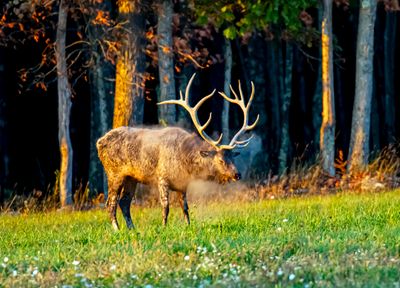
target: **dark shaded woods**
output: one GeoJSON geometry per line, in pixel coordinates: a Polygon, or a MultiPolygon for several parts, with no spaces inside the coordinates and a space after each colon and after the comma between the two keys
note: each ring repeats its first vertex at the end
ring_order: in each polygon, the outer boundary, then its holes
{"type": "MultiPolygon", "coordinates": [[[[318,154],[321,117],[321,105],[320,54],[318,45],[309,46],[298,44],[290,44],[293,49],[286,49],[289,44],[279,39],[270,39],[261,33],[255,33],[245,43],[239,39],[231,41],[233,57],[232,83],[235,88],[240,78],[245,91],[249,90],[250,80],[254,81],[256,88],[256,99],[251,114],[261,113],[262,119],[254,132],[262,138],[262,149],[253,165],[258,179],[270,174],[280,173],[278,155],[282,137],[280,133],[283,120],[279,112],[281,108],[280,81],[284,81],[284,71],[291,71],[291,93],[289,109],[289,143],[286,167],[290,167],[293,161],[313,162],[318,154]],[[287,53],[291,53],[291,62],[283,61],[288,57],[287,53]]],[[[53,189],[60,163],[57,118],[57,90],[56,81],[48,83],[47,90],[21,88],[19,69],[35,66],[40,59],[43,47],[28,42],[17,49],[0,47],[0,188],[2,201],[14,192],[28,194],[36,190],[46,193],[53,189]]],[[[376,20],[374,58],[374,85],[371,117],[370,144],[372,155],[391,143],[395,143],[400,137],[400,53],[400,21],[399,12],[387,12],[379,4],[376,20]]],[[[336,155],[342,152],[346,158],[349,145],[355,83],[355,70],[358,9],[354,8],[345,9],[334,6],[333,11],[335,103],[336,107],[336,155]]],[[[91,114],[97,109],[90,77],[83,77],[79,79],[72,79],[73,87],[71,118],[71,134],[73,150],[73,186],[75,190],[90,182],[93,191],[103,192],[102,174],[93,179],[89,178],[90,161],[94,161],[91,152],[93,118],[91,114]]],[[[217,60],[207,68],[199,69],[190,63],[182,66],[179,72],[175,71],[175,81],[176,91],[183,86],[195,70],[198,74],[192,88],[192,96],[195,101],[215,88],[222,91],[224,83],[223,36],[214,30],[212,40],[204,40],[202,44],[217,60]]],[[[153,60],[147,57],[146,71],[149,75],[145,89],[144,125],[155,125],[159,123],[156,104],[159,84],[157,67],[149,64],[153,60]]],[[[221,132],[221,120],[222,98],[214,97],[201,111],[201,120],[205,121],[209,110],[213,111],[213,120],[209,134],[221,132]]],[[[234,131],[242,121],[234,108],[230,113],[230,125],[234,131]]],[[[191,129],[191,125],[178,109],[178,124],[191,129]]],[[[113,106],[113,90],[108,91],[108,112],[112,116],[113,106]]],[[[111,116],[107,124],[110,129],[113,121],[111,116]]],[[[317,16],[317,11],[311,11],[311,15],[317,16]]],[[[112,88],[114,75],[109,81],[112,88]]],[[[149,23],[154,20],[149,15],[149,23]]]]}

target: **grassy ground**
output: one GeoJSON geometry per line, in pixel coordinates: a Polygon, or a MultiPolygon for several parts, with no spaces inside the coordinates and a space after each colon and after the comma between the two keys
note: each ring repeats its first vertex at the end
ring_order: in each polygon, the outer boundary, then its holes
{"type": "Polygon", "coordinates": [[[0,215],[0,286],[56,286],[60,287],[139,286],[147,287],[166,286],[179,287],[236,286],[268,286],[327,287],[331,286],[398,287],[400,283],[400,190],[378,194],[341,194],[329,196],[281,200],[272,200],[255,203],[220,203],[204,206],[191,207],[192,226],[186,227],[179,208],[172,208],[169,227],[161,227],[161,208],[133,208],[133,218],[137,228],[135,232],[124,230],[113,233],[104,210],[82,212],[57,212],[24,216],[0,215]]]}

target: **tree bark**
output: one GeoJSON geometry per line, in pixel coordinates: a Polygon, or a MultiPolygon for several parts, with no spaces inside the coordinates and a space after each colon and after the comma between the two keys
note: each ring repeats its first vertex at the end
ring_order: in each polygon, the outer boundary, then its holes
{"type": "Polygon", "coordinates": [[[133,1],[129,0],[117,0],[120,21],[126,25],[121,32],[121,48],[118,57],[116,67],[116,80],[114,108],[113,128],[123,126],[134,125],[143,123],[144,96],[144,86],[145,82],[144,75],[144,56],[142,51],[143,43],[144,18],[141,14],[141,1],[137,0],[133,1]]]}
{"type": "Polygon", "coordinates": [[[371,101],[373,89],[373,78],[374,28],[376,13],[376,9],[377,5],[376,0],[362,0],[360,4],[360,11],[358,29],[356,59],[356,76],[355,97],[353,109],[352,127],[351,134],[348,165],[349,172],[356,172],[366,166],[369,154],[370,121],[371,117],[371,101]]]}
{"type": "MultiPolygon", "coordinates": [[[[183,93],[185,92],[190,77],[197,71],[190,65],[183,67],[181,73],[177,75],[177,79],[179,84],[179,91],[183,93]]],[[[191,129],[192,126],[190,117],[185,109],[177,109],[177,122],[179,127],[182,127],[186,129],[191,129]]]]}
{"type": "MultiPolygon", "coordinates": [[[[244,79],[248,78],[246,85],[241,87],[246,87],[247,95],[250,96],[251,88],[251,82],[254,82],[256,96],[254,98],[250,114],[253,115],[259,115],[259,121],[253,132],[255,136],[261,138],[261,142],[258,147],[256,143],[260,141],[256,141],[252,144],[254,149],[260,152],[257,156],[257,161],[252,164],[254,171],[269,171],[271,167],[269,143],[267,128],[267,119],[268,115],[266,107],[267,97],[266,98],[267,90],[267,86],[265,85],[267,65],[266,62],[266,43],[265,38],[255,33],[249,40],[247,51],[243,49],[243,55],[238,58],[242,57],[248,61],[243,61],[244,67],[243,71],[244,71],[243,75],[247,75],[244,79]]],[[[241,126],[241,116],[237,117],[241,126]]]]}
{"type": "Polygon", "coordinates": [[[58,95],[58,113],[59,131],[58,135],[61,158],[60,176],[60,198],[61,206],[64,207],[72,204],[72,173],[73,151],[71,142],[69,124],[70,126],[71,98],[72,93],[68,79],[66,57],[66,38],[67,20],[68,8],[63,0],[61,0],[59,6],[59,11],[56,38],[56,52],[58,95]]]}
{"type": "Polygon", "coordinates": [[[292,93],[292,77],[293,55],[293,48],[291,43],[285,42],[285,54],[283,54],[283,71],[281,81],[282,92],[281,105],[281,143],[279,153],[279,173],[283,173],[287,168],[288,161],[290,149],[289,121],[289,111],[292,93]]]}
{"type": "MultiPolygon", "coordinates": [[[[231,75],[232,73],[232,49],[230,40],[225,38],[224,53],[224,92],[229,98],[230,96],[231,75]]],[[[223,137],[223,141],[230,139],[229,116],[229,104],[228,100],[223,102],[222,115],[221,117],[222,121],[221,125],[222,129],[223,137]]]]}
{"type": "MultiPolygon", "coordinates": [[[[97,193],[103,191],[107,199],[107,182],[100,160],[99,161],[96,145],[97,140],[107,132],[111,128],[112,116],[111,118],[112,109],[111,96],[115,88],[112,81],[107,81],[106,78],[113,78],[116,76],[111,73],[112,68],[110,63],[108,63],[103,54],[98,40],[103,36],[102,30],[96,25],[90,25],[88,35],[92,49],[93,65],[90,69],[91,95],[91,105],[90,150],[89,177],[89,185],[90,191],[97,193]]],[[[112,4],[107,1],[103,1],[102,4],[98,4],[98,9],[105,11],[109,10],[112,4]]]]}
{"type": "Polygon", "coordinates": [[[384,119],[385,143],[392,143],[396,140],[395,138],[396,134],[395,121],[395,96],[396,98],[395,89],[396,81],[395,76],[395,72],[396,44],[397,22],[397,17],[396,12],[387,11],[386,14],[384,37],[384,85],[385,89],[384,102],[384,119]]]}
{"type": "Polygon", "coordinates": [[[271,135],[268,136],[270,142],[269,146],[271,151],[270,154],[271,164],[272,168],[276,171],[279,166],[278,159],[279,152],[281,140],[281,109],[278,108],[281,107],[281,88],[279,76],[280,74],[279,70],[283,68],[279,64],[279,45],[276,40],[269,40],[266,45],[267,63],[268,67],[267,72],[268,89],[270,94],[268,105],[270,114],[270,127],[271,135]]]}
{"type": "Polygon", "coordinates": [[[89,185],[91,191],[98,192],[103,191],[107,197],[107,188],[105,176],[100,162],[98,156],[96,145],[97,140],[107,132],[111,127],[111,115],[110,106],[108,99],[112,90],[113,86],[106,82],[104,74],[108,74],[107,62],[98,54],[94,58],[95,64],[92,68],[91,75],[92,86],[91,89],[91,115],[90,150],[89,177],[89,185]]]}
{"type": "MultiPolygon", "coordinates": [[[[318,61],[317,76],[315,84],[315,87],[313,95],[312,112],[312,118],[313,130],[315,134],[313,141],[313,145],[316,152],[319,152],[320,146],[320,131],[322,123],[321,110],[322,112],[322,62],[318,61]]],[[[324,10],[322,5],[318,5],[318,27],[322,28],[322,22],[324,10]]],[[[318,50],[318,58],[322,59],[322,44],[318,50]]],[[[322,35],[322,30],[321,33],[322,35]]]]}
{"type": "Polygon", "coordinates": [[[6,88],[6,84],[5,53],[5,49],[0,46],[0,209],[4,201],[4,191],[6,180],[8,176],[8,157],[7,140],[8,138],[6,134],[7,122],[6,113],[7,109],[6,104],[7,104],[6,97],[7,93],[6,88]]]}
{"type": "Polygon", "coordinates": [[[333,70],[332,31],[332,0],[323,0],[324,10],[323,19],[321,28],[322,60],[322,122],[320,132],[320,147],[322,166],[323,170],[331,176],[335,175],[334,161],[335,155],[335,112],[333,70]]]}
{"type": "MultiPolygon", "coordinates": [[[[158,7],[158,25],[157,29],[158,41],[158,53],[159,81],[160,85],[159,102],[176,98],[173,54],[172,31],[172,27],[173,5],[172,0],[162,0],[158,7]]],[[[159,123],[168,124],[176,124],[176,105],[160,105],[158,108],[158,113],[159,123]]]]}

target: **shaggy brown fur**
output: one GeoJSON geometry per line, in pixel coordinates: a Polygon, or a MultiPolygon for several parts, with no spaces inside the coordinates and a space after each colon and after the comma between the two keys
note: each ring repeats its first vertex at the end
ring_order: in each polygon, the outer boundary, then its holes
{"type": "Polygon", "coordinates": [[[138,182],[150,185],[158,189],[163,210],[163,221],[166,225],[169,211],[169,190],[180,192],[180,202],[186,221],[190,223],[186,193],[189,182],[199,179],[216,181],[220,183],[237,180],[240,176],[232,161],[232,152],[228,150],[218,151],[212,146],[195,135],[175,126],[161,129],[152,129],[121,127],[110,131],[97,142],[98,154],[107,175],[108,183],[108,197],[107,206],[113,227],[119,229],[116,217],[116,211],[118,200],[128,228],[133,228],[130,212],[130,205],[138,182]]]}

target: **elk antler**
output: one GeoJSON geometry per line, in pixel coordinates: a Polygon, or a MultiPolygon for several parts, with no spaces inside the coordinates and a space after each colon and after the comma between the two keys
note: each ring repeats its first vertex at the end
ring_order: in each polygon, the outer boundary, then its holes
{"type": "Polygon", "coordinates": [[[255,90],[253,82],[251,82],[252,89],[250,97],[246,106],[241,87],[240,80],[239,83],[239,97],[230,84],[230,89],[236,99],[232,99],[222,92],[218,92],[221,96],[229,102],[238,105],[242,110],[244,115],[243,124],[241,128],[234,136],[228,145],[222,145],[218,148],[229,150],[237,147],[239,148],[247,146],[250,141],[253,137],[253,135],[245,140],[238,140],[239,136],[246,132],[251,130],[255,127],[259,120],[259,114],[253,124],[249,126],[248,121],[249,121],[248,116],[249,108],[254,98],[255,90]]]}
{"type": "Polygon", "coordinates": [[[214,140],[204,132],[205,128],[209,125],[211,121],[212,113],[210,113],[209,117],[205,124],[201,125],[197,115],[197,111],[199,108],[205,101],[213,96],[216,90],[215,89],[208,95],[203,98],[193,107],[190,106],[189,101],[189,91],[196,73],[195,72],[190,79],[186,88],[185,93],[185,98],[180,90],[180,100],[170,100],[164,101],[157,103],[157,105],[168,104],[176,104],[181,106],[186,109],[189,113],[195,127],[203,139],[214,147],[218,150],[222,149],[218,147],[223,135],[221,134],[217,140],[214,140]]]}

